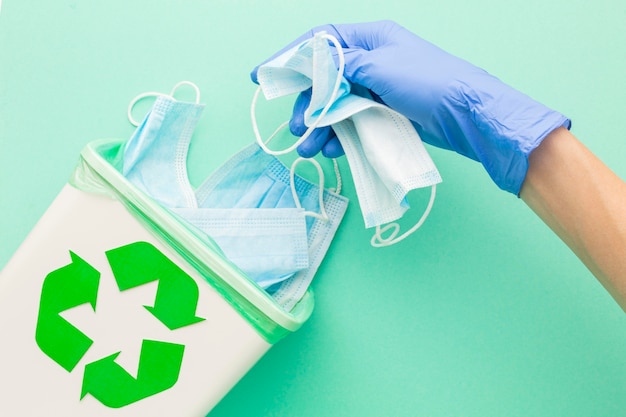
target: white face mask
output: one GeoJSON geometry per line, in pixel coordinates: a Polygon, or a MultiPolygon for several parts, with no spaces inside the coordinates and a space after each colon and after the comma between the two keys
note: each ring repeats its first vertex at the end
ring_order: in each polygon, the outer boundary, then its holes
{"type": "Polygon", "coordinates": [[[373,246],[386,246],[400,241],[419,228],[429,213],[434,201],[436,186],[442,179],[413,125],[407,118],[386,106],[372,100],[367,91],[357,91],[357,86],[351,91],[349,82],[343,77],[344,61],[341,48],[336,38],[324,33],[317,33],[314,37],[259,67],[257,75],[260,87],[254,97],[251,111],[253,124],[258,143],[269,154],[282,154],[293,151],[317,127],[332,126],[345,152],[352,174],[366,228],[376,227],[377,231],[371,242],[373,246]],[[307,131],[293,146],[281,151],[273,151],[265,145],[257,128],[254,111],[259,90],[269,99],[300,92],[312,87],[311,103],[305,112],[305,123],[308,127],[307,131]],[[429,204],[418,223],[399,237],[399,226],[395,223],[380,227],[386,223],[400,219],[409,207],[405,196],[410,190],[432,186],[429,204]],[[339,60],[339,70],[337,70],[328,41],[336,46],[339,60]],[[393,228],[389,236],[383,238],[381,234],[393,228]]]}

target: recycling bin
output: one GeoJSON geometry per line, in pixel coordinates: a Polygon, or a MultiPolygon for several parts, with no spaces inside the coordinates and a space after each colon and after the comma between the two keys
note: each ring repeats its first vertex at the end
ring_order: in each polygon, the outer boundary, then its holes
{"type": "Polygon", "coordinates": [[[310,291],[288,313],[225,257],[212,241],[184,223],[130,184],[120,173],[122,140],[99,140],[87,145],[71,178],[0,274],[0,325],[2,345],[0,357],[0,416],[204,416],[276,342],[299,328],[311,316],[314,300],[310,291]]]}

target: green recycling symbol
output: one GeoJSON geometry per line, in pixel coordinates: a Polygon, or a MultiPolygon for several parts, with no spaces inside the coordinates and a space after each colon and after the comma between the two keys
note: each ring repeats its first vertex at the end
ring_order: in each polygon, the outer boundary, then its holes
{"type": "MultiPolygon", "coordinates": [[[[93,344],[94,341],[59,315],[66,310],[87,303],[95,310],[100,278],[100,272],[70,250],[71,263],[49,273],[43,282],[35,338],[38,345],[43,352],[70,373],[93,344]]],[[[144,307],[157,319],[172,331],[204,320],[195,315],[199,294],[198,286],[193,279],[154,246],[146,242],[134,242],[105,252],[120,292],[152,282],[158,281],[154,305],[144,307]]],[[[138,371],[136,379],[115,362],[118,352],[85,365],[82,387],[81,399],[90,394],[107,407],[120,408],[171,388],[178,381],[185,345],[144,339],[141,348],[138,371]]]]}

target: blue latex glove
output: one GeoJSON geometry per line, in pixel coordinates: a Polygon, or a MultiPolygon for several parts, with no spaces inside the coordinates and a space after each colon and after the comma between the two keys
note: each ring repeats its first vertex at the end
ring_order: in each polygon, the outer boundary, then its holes
{"type": "MultiPolygon", "coordinates": [[[[482,163],[493,180],[500,188],[518,195],[528,168],[528,156],[550,132],[561,126],[570,127],[570,120],[505,84],[485,71],[444,51],[393,22],[382,21],[370,23],[319,26],[306,33],[274,56],[309,38],[316,32],[324,31],[335,36],[344,47],[345,63],[345,78],[370,90],[377,99],[410,119],[423,139],[430,144],[457,152],[482,163]]],[[[327,156],[336,156],[342,153],[340,144],[330,129],[315,131],[297,150],[303,156],[311,156],[321,150],[327,156]]],[[[306,91],[296,101],[290,125],[292,133],[299,136],[307,129],[303,122],[303,113],[309,103],[306,91]]],[[[250,76],[256,82],[256,67],[250,76]]]]}

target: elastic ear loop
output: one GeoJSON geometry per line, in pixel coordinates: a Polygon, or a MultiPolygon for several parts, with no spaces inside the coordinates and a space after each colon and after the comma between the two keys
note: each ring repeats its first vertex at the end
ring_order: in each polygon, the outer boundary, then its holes
{"type": "Polygon", "coordinates": [[[163,93],[157,92],[149,92],[141,93],[131,100],[127,109],[127,116],[129,121],[133,126],[137,127],[140,123],[135,120],[132,115],[132,110],[137,102],[146,98],[151,97],[165,96],[173,99],[175,93],[180,87],[184,85],[188,85],[192,87],[196,94],[196,98],[195,103],[199,105],[200,99],[200,92],[198,86],[192,82],[188,81],[181,81],[174,86],[168,95],[163,93]]]}
{"type": "MultiPolygon", "coordinates": [[[[320,219],[327,222],[329,219],[325,210],[323,198],[323,188],[325,181],[325,177],[320,164],[315,160],[311,158],[298,157],[292,164],[290,171],[290,188],[297,208],[302,208],[300,201],[295,188],[295,170],[298,164],[303,161],[308,161],[316,167],[320,179],[319,188],[320,214],[313,212],[307,211],[303,214],[320,219]]],[[[342,187],[342,178],[338,163],[336,158],[332,158],[334,171],[336,178],[336,188],[330,190],[337,194],[340,194],[342,187]]],[[[268,144],[273,139],[275,135],[271,135],[264,144],[268,144]]]]}
{"type": "Polygon", "coordinates": [[[341,194],[342,186],[342,180],[341,173],[340,171],[338,162],[336,158],[332,158],[334,171],[335,172],[336,180],[336,187],[333,189],[329,189],[332,191],[337,194],[341,194]]]}
{"type": "Polygon", "coordinates": [[[323,198],[324,188],[324,174],[320,164],[315,159],[298,157],[292,164],[290,172],[290,188],[297,208],[302,208],[300,200],[295,188],[295,170],[297,165],[303,161],[307,161],[313,164],[317,170],[319,178],[319,195],[320,213],[309,211],[305,211],[304,215],[316,218],[326,222],[330,220],[326,212],[323,198]]]}
{"type": "MultiPolygon", "coordinates": [[[[289,122],[282,123],[274,132],[267,141],[263,141],[260,134],[257,122],[255,109],[259,94],[261,90],[261,86],[258,87],[254,94],[251,106],[251,119],[254,133],[258,144],[265,152],[271,155],[283,155],[294,151],[299,145],[305,141],[322,120],[334,102],[338,93],[341,83],[345,67],[345,59],[342,48],[338,40],[333,36],[329,34],[323,34],[322,37],[329,40],[337,50],[339,62],[338,74],[329,100],[318,117],[299,139],[291,146],[286,149],[276,151],[269,149],[266,145],[275,135],[287,126],[289,122]]],[[[315,55],[313,65],[316,66],[315,55]]]]}
{"type": "Polygon", "coordinates": [[[380,225],[376,226],[376,232],[372,237],[370,243],[373,247],[383,247],[392,245],[401,241],[413,233],[422,226],[422,225],[428,216],[432,208],[435,199],[436,191],[436,185],[433,185],[431,189],[431,193],[429,202],[421,218],[413,227],[403,234],[396,238],[400,229],[399,223],[391,223],[381,227],[380,225]],[[386,237],[382,237],[382,234],[393,228],[393,230],[390,235],[386,237]]]}

